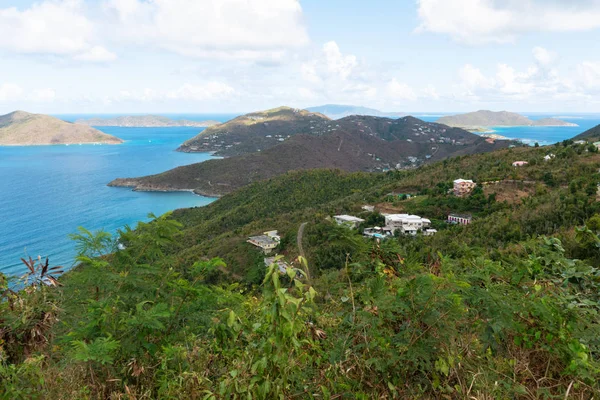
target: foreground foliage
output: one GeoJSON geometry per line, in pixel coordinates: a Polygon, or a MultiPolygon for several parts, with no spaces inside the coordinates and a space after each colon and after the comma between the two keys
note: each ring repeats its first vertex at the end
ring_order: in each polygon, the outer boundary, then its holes
{"type": "MultiPolygon", "coordinates": [[[[183,211],[121,231],[115,238],[103,232],[81,231],[72,237],[77,240],[80,266],[59,279],[60,287],[49,286],[43,276],[52,268],[44,262],[34,263],[23,290],[12,292],[8,281],[0,281],[0,398],[134,399],[167,398],[217,399],[226,398],[359,398],[589,399],[600,394],[600,269],[600,210],[590,186],[598,180],[598,156],[568,145],[555,148],[556,162],[535,164],[547,149],[519,149],[519,158],[531,157],[532,169],[498,175],[514,154],[462,158],[420,171],[375,176],[318,171],[296,174],[253,186],[203,209],[183,211]],[[363,239],[357,231],[339,227],[324,218],[331,212],[355,211],[365,202],[384,202],[390,191],[418,192],[417,198],[393,200],[389,206],[430,216],[441,228],[435,237],[397,238],[379,243],[363,239]],[[517,202],[498,201],[488,188],[462,200],[447,195],[448,180],[460,170],[479,179],[494,173],[501,179],[536,181],[528,196],[517,202]],[[290,265],[284,275],[275,264],[265,268],[262,257],[242,241],[246,233],[284,226],[281,250],[290,265]],[[473,212],[477,218],[470,227],[448,227],[440,224],[447,211],[473,212]],[[306,258],[297,256],[295,229],[303,221],[309,222],[304,239],[306,258]],[[569,160],[561,154],[574,152],[569,160]]],[[[366,215],[370,221],[381,221],[381,215],[366,215]]]]}

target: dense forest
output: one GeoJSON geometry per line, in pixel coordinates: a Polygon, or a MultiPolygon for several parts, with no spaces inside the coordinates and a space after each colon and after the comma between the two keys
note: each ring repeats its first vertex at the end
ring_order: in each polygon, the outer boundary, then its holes
{"type": "Polygon", "coordinates": [[[499,399],[588,399],[600,396],[600,205],[598,195],[600,156],[595,147],[567,142],[547,147],[513,148],[485,154],[462,156],[413,170],[371,174],[324,170],[298,171],[247,186],[205,207],[175,211],[113,235],[81,229],[72,235],[77,244],[79,267],[66,273],[46,260],[23,260],[30,272],[21,278],[0,278],[0,399],[88,399],[269,399],[273,398],[358,399],[386,398],[499,399]],[[438,232],[435,236],[395,237],[381,241],[364,238],[359,229],[381,223],[384,212],[413,213],[429,218],[438,232]],[[282,238],[276,252],[288,266],[283,275],[276,264],[265,266],[263,253],[246,242],[247,237],[277,228],[282,238]],[[459,198],[450,193],[454,178],[472,179],[479,184],[470,196],[459,198]],[[343,213],[359,216],[366,221],[358,230],[336,225],[330,216],[343,213]],[[470,213],[474,222],[467,226],[446,224],[448,213],[470,213]],[[528,161],[525,167],[512,167],[516,160],[528,161]],[[376,206],[373,212],[361,209],[366,204],[376,206]]]}

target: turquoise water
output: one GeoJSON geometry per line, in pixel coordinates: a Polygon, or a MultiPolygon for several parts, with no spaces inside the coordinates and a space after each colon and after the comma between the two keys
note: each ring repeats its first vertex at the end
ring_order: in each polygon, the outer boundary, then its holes
{"type": "MultiPolygon", "coordinates": [[[[152,193],[134,192],[126,188],[110,188],[105,184],[118,177],[132,177],[158,173],[179,166],[203,161],[212,158],[208,153],[187,154],[173,151],[184,141],[198,134],[201,128],[133,128],[101,127],[100,130],[127,140],[123,145],[92,145],[9,147],[0,147],[0,272],[19,276],[25,270],[19,259],[25,255],[49,257],[52,265],[73,266],[74,245],[67,236],[81,226],[92,230],[103,229],[112,232],[128,224],[133,226],[137,221],[145,220],[148,213],[162,214],[173,209],[205,205],[215,200],[185,192],[171,193],[152,193]]],[[[231,116],[199,115],[182,118],[227,120],[231,116]]],[[[86,116],[76,115],[62,118],[70,120],[86,116]]]]}
{"type": "MultiPolygon", "coordinates": [[[[563,120],[577,124],[579,127],[490,127],[495,133],[513,139],[518,139],[529,144],[533,144],[537,142],[541,145],[547,145],[556,143],[573,137],[583,132],[600,124],[600,114],[535,114],[522,113],[526,116],[533,120],[552,117],[557,117],[563,120]]],[[[442,115],[428,116],[420,116],[415,114],[416,117],[431,122],[436,122],[442,115]]]]}

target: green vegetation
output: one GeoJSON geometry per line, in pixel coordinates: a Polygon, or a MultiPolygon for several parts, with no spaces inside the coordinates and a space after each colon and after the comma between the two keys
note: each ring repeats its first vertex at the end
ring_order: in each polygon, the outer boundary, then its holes
{"type": "Polygon", "coordinates": [[[596,191],[600,176],[600,154],[566,142],[557,146],[508,149],[493,153],[459,157],[410,171],[373,174],[318,170],[292,173],[248,186],[206,207],[178,211],[122,231],[116,237],[83,229],[72,237],[78,242],[80,266],[59,279],[61,286],[52,286],[55,272],[43,262],[26,261],[31,267],[22,291],[12,292],[4,278],[0,285],[0,398],[96,399],[105,398],[196,398],[200,399],[259,398],[369,399],[373,398],[588,399],[600,395],[600,270],[600,208],[596,191]],[[430,217],[440,233],[432,237],[397,237],[379,243],[331,222],[329,216],[342,212],[360,215],[372,224],[381,223],[381,214],[360,211],[366,203],[430,217]],[[276,265],[265,268],[262,254],[245,241],[246,236],[277,228],[283,237],[277,252],[292,266],[281,276],[276,265]],[[479,186],[470,197],[457,199],[448,193],[453,178],[475,179],[479,186]],[[475,216],[472,226],[449,226],[443,223],[448,212],[469,212],[475,216]],[[307,223],[302,242],[305,257],[299,257],[296,236],[301,223],[307,223]],[[388,198],[388,193],[415,193],[411,199],[388,198]],[[514,160],[529,161],[527,167],[511,167],[514,160]],[[548,153],[557,155],[553,160],[543,161],[548,153]]]}

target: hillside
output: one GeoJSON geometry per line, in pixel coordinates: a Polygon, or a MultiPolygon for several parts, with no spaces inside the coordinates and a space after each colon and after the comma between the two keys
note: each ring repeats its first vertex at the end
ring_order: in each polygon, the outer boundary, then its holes
{"type": "MultiPolygon", "coordinates": [[[[288,171],[321,168],[336,168],[346,171],[382,171],[396,169],[413,168],[424,163],[438,160],[454,155],[463,155],[490,151],[508,146],[515,143],[508,141],[491,141],[460,129],[422,121],[412,117],[406,117],[396,120],[385,118],[361,116],[351,116],[321,127],[326,131],[311,135],[297,134],[274,146],[258,152],[180,167],[160,174],[146,177],[117,179],[109,183],[109,186],[131,187],[141,191],[161,191],[192,190],[199,194],[211,196],[219,196],[228,193],[250,183],[280,175],[288,171]]],[[[297,119],[293,119],[290,130],[298,128],[297,119]]],[[[277,129],[280,133],[287,131],[282,122],[277,129]]],[[[240,137],[235,133],[231,133],[236,138],[240,137]]],[[[244,147],[243,141],[238,147],[244,147]]]]}
{"type": "Polygon", "coordinates": [[[574,140],[586,140],[593,141],[600,140],[600,125],[597,126],[592,128],[572,138],[574,140]]]}
{"type": "Polygon", "coordinates": [[[374,116],[395,118],[405,116],[405,113],[391,112],[385,112],[375,109],[359,106],[331,104],[306,108],[309,111],[319,113],[325,115],[331,119],[339,119],[353,115],[374,116]]]}
{"type": "Polygon", "coordinates": [[[220,124],[220,122],[210,120],[202,121],[180,120],[173,120],[166,117],[154,115],[146,115],[142,116],[121,116],[113,118],[101,118],[101,117],[86,119],[79,119],[74,123],[91,126],[105,126],[128,127],[206,127],[220,124]]]}
{"type": "Polygon", "coordinates": [[[346,173],[328,170],[296,171],[252,184],[205,207],[180,210],[112,236],[107,233],[80,231],[76,236],[81,265],[59,279],[60,287],[46,285],[61,273],[33,260],[24,291],[0,290],[0,398],[221,398],[500,399],[592,399],[600,395],[600,281],[599,262],[600,204],[597,200],[600,154],[567,142],[549,147],[523,147],[448,159],[413,170],[382,173],[346,173]],[[365,227],[381,223],[383,208],[428,217],[438,232],[435,236],[397,236],[380,242],[362,237],[359,230],[337,226],[330,216],[348,213],[366,219],[365,227]],[[275,251],[287,265],[282,276],[276,264],[265,266],[265,255],[246,241],[249,236],[277,228],[282,239],[275,251]],[[447,192],[457,177],[474,179],[479,184],[470,197],[458,198],[447,192]],[[474,219],[468,226],[446,224],[448,213],[471,213],[474,219]],[[528,160],[527,167],[512,168],[513,160],[528,160]],[[389,193],[410,193],[416,196],[405,200],[389,193]],[[366,203],[377,207],[374,213],[361,210],[366,203]],[[556,154],[551,161],[543,161],[547,153],[556,154]]]}
{"type": "Polygon", "coordinates": [[[446,116],[441,118],[436,122],[450,126],[468,128],[503,126],[578,126],[575,124],[553,118],[546,118],[538,120],[532,120],[519,114],[505,111],[495,112],[487,110],[480,110],[480,111],[451,116],[446,116]]]}
{"type": "Polygon", "coordinates": [[[87,126],[69,123],[50,116],[38,114],[33,114],[21,111],[16,111],[6,115],[0,116],[0,145],[46,145],[69,144],[99,143],[108,144],[119,144],[123,142],[121,139],[115,137],[101,132],[93,128],[87,126]]]}

